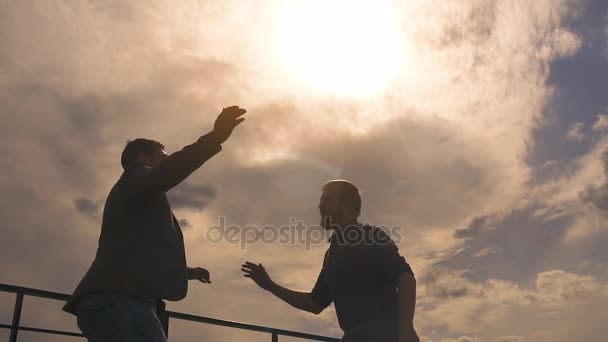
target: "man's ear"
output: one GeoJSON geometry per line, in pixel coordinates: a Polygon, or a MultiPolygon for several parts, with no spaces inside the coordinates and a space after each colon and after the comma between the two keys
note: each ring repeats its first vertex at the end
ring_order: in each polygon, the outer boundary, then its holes
{"type": "Polygon", "coordinates": [[[140,151],[137,155],[136,162],[149,164],[150,162],[150,156],[146,153],[140,151]]]}

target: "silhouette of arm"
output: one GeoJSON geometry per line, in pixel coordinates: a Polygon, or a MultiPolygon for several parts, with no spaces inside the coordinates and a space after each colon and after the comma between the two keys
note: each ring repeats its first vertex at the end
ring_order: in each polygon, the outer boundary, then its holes
{"type": "Polygon", "coordinates": [[[326,306],[320,305],[314,297],[313,293],[309,292],[302,292],[289,289],[278,284],[273,281],[268,274],[262,264],[258,264],[247,262],[240,268],[244,272],[244,276],[252,279],[261,288],[270,292],[285,302],[298,309],[316,314],[318,314],[323,311],[326,306]]]}
{"type": "Polygon", "coordinates": [[[221,146],[217,141],[212,133],[210,133],[201,137],[194,143],[183,148],[183,149],[168,156],[157,167],[143,166],[137,167],[134,174],[133,181],[136,193],[145,193],[159,191],[166,192],[180,183],[203,164],[221,150],[221,146]]]}
{"type": "Polygon", "coordinates": [[[246,110],[234,105],[223,109],[215,122],[213,131],[201,137],[194,143],[185,147],[181,150],[170,155],[163,160],[158,167],[143,166],[136,169],[133,179],[136,193],[144,193],[158,191],[162,191],[166,192],[180,183],[203,164],[221,150],[221,144],[230,137],[234,128],[245,120],[241,116],[246,113],[246,110]]]}
{"type": "Polygon", "coordinates": [[[315,301],[311,292],[302,292],[289,289],[278,284],[274,282],[272,282],[268,290],[270,292],[285,302],[294,307],[301,310],[313,313],[314,314],[319,314],[325,309],[315,301]]]}

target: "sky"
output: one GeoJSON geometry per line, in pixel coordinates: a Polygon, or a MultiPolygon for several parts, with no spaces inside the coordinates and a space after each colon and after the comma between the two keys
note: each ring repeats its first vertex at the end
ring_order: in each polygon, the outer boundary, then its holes
{"type": "MultiPolygon", "coordinates": [[[[608,333],[608,263],[608,125],[608,1],[580,0],[211,1],[93,1],[0,1],[0,218],[0,283],[71,293],[95,256],[103,206],[107,193],[121,174],[120,154],[127,140],[145,136],[162,142],[170,154],[210,131],[221,108],[236,104],[247,109],[246,120],[223,146],[223,150],[168,195],[184,230],[188,264],[210,269],[213,284],[190,283],[187,299],[168,305],[171,310],[329,336],[342,336],[332,306],[318,316],[295,310],[241,276],[240,265],[246,260],[263,263],[275,282],[305,292],[313,288],[327,244],[239,243],[212,240],[208,232],[223,218],[228,226],[282,226],[299,219],[308,227],[319,223],[318,204],[321,186],[330,179],[346,178],[362,189],[362,222],[399,228],[398,247],[415,272],[418,286],[415,326],[422,341],[445,342],[601,341],[608,333]]],[[[267,342],[269,335],[171,321],[170,336],[175,341],[248,339],[267,342]]],[[[74,317],[60,311],[61,302],[26,298],[22,323],[57,329],[76,329],[74,317]]],[[[0,293],[0,322],[10,322],[14,296],[0,293]]],[[[24,341],[54,341],[53,337],[20,332],[24,341]]]]}

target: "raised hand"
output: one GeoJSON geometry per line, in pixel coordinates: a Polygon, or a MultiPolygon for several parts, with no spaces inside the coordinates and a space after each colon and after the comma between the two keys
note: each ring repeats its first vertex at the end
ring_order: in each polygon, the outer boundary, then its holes
{"type": "Polygon", "coordinates": [[[197,267],[195,268],[189,268],[188,271],[188,279],[193,280],[198,280],[202,282],[203,283],[211,283],[210,276],[210,272],[207,270],[201,267],[197,267]]]}
{"type": "Polygon", "coordinates": [[[224,142],[229,138],[232,133],[233,129],[238,125],[246,119],[240,117],[245,114],[246,110],[237,106],[229,106],[231,107],[224,108],[215,121],[214,126],[213,133],[220,144],[224,142]]]}
{"type": "Polygon", "coordinates": [[[252,263],[247,261],[242,265],[241,269],[244,273],[244,277],[250,278],[260,287],[265,290],[269,290],[272,284],[272,280],[261,263],[259,264],[252,263]]]}

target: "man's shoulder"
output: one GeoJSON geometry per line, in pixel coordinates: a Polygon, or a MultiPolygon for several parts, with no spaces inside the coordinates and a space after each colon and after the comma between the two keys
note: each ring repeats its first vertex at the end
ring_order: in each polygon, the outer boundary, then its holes
{"type": "Polygon", "coordinates": [[[380,245],[395,244],[390,234],[385,227],[381,227],[366,224],[362,226],[362,229],[369,242],[375,245],[380,245]]]}

